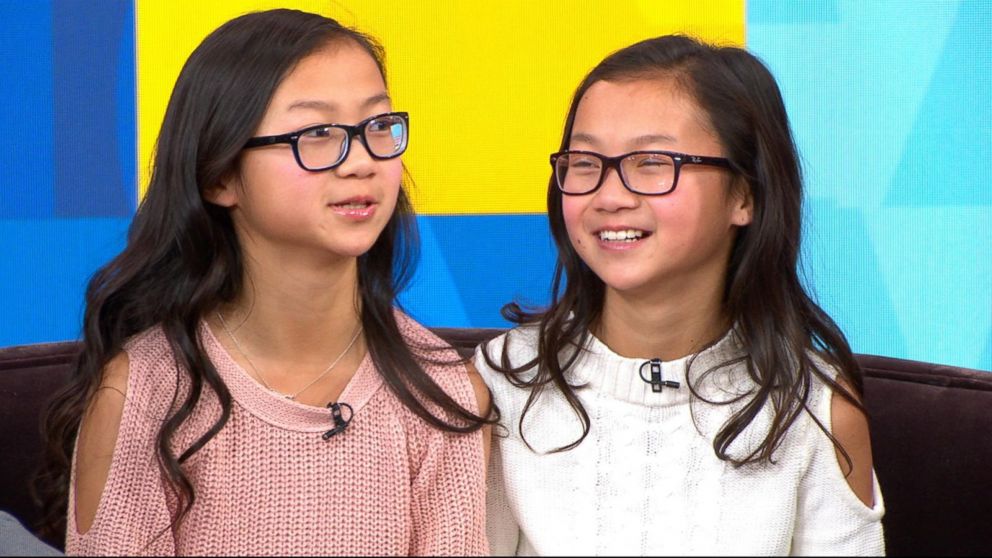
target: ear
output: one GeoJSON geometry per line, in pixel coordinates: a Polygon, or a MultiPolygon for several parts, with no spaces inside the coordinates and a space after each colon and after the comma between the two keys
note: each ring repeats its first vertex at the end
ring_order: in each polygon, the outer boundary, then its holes
{"type": "Polygon", "coordinates": [[[741,179],[737,179],[732,186],[731,203],[731,224],[742,227],[751,224],[753,217],[753,197],[750,185],[745,181],[741,179]]]}
{"type": "Polygon", "coordinates": [[[239,193],[242,187],[240,177],[237,172],[231,171],[223,176],[218,184],[209,186],[204,190],[203,195],[205,201],[223,207],[231,208],[237,206],[239,199],[239,193]]]}

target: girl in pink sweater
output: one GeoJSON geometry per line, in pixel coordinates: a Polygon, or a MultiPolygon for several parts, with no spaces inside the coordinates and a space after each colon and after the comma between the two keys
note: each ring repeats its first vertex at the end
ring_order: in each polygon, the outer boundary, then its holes
{"type": "Polygon", "coordinates": [[[489,395],[477,374],[438,338],[394,308],[395,295],[407,277],[415,241],[415,223],[403,183],[402,155],[408,142],[408,114],[394,111],[385,82],[382,50],[371,38],[319,15],[275,9],[238,17],[216,30],[193,52],[178,78],[161,128],[150,187],[133,221],[126,250],[98,272],[88,287],[83,351],[68,390],[58,396],[48,422],[55,517],[68,517],[66,546],[69,554],[482,554],[488,550],[484,531],[485,473],[489,395]]]}

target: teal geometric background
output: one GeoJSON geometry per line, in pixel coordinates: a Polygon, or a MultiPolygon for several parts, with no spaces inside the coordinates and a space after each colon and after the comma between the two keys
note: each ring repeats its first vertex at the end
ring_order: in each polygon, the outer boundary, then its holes
{"type": "MultiPolygon", "coordinates": [[[[992,370],[992,1],[804,1],[752,0],[747,3],[747,45],[771,67],[783,91],[804,166],[807,189],[806,225],[803,249],[807,285],[846,332],[855,351],[992,370]]],[[[121,249],[135,204],[134,12],[130,2],[81,2],[58,0],[25,3],[0,0],[0,66],[5,84],[0,101],[0,346],[77,338],[79,333],[83,290],[92,271],[121,249]]],[[[412,314],[430,326],[505,326],[499,307],[514,298],[537,304],[546,301],[554,256],[544,215],[418,216],[423,242],[420,269],[401,301],[412,314]]]]}
{"type": "Polygon", "coordinates": [[[822,304],[843,327],[857,351],[992,370],[992,56],[992,3],[985,1],[890,1],[784,2],[748,1],[747,47],[764,59],[779,80],[804,162],[808,198],[807,229],[804,250],[811,282],[822,304]]]}

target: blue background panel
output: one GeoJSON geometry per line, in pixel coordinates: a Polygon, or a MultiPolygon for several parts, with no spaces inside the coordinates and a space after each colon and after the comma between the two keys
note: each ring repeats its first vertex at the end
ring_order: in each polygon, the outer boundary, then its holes
{"type": "Polygon", "coordinates": [[[0,64],[5,85],[0,103],[0,126],[4,131],[0,152],[0,346],[69,339],[79,337],[85,284],[96,269],[123,248],[126,229],[136,206],[134,12],[132,2],[94,2],[58,1],[0,2],[0,64]]]}
{"type": "Polygon", "coordinates": [[[3,253],[0,263],[0,346],[64,340],[77,338],[80,333],[85,287],[94,272],[124,248],[130,218],[11,220],[0,220],[0,249],[3,253]]]}
{"type": "Polygon", "coordinates": [[[421,265],[409,288],[401,297],[401,302],[411,314],[427,324],[443,326],[504,327],[508,325],[500,316],[500,308],[512,299],[531,304],[545,304],[550,297],[550,282],[555,260],[555,251],[549,234],[547,217],[543,214],[525,215],[418,216],[422,244],[421,265]]]}
{"type": "Polygon", "coordinates": [[[0,5],[0,69],[4,85],[0,102],[0,130],[4,131],[0,145],[0,219],[10,218],[15,219],[46,218],[52,215],[54,201],[53,186],[53,82],[51,25],[52,21],[51,5],[46,2],[36,2],[31,9],[24,9],[21,3],[2,1],[0,5]]]}
{"type": "Polygon", "coordinates": [[[127,217],[134,212],[137,196],[136,161],[134,21],[134,11],[131,2],[113,1],[90,2],[58,1],[53,12],[52,39],[54,47],[53,77],[55,85],[53,125],[50,129],[54,137],[55,215],[61,217],[127,217]]]}

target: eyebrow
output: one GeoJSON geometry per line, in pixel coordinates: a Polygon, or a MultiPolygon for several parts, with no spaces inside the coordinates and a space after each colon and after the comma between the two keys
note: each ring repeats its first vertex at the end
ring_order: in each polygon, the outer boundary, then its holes
{"type": "MultiPolygon", "coordinates": [[[[287,109],[289,111],[300,109],[308,109],[319,110],[332,113],[337,111],[339,105],[319,100],[306,99],[293,102],[287,109]]],[[[360,106],[361,110],[365,110],[385,101],[389,101],[390,97],[386,91],[372,96],[363,101],[360,106]]]]}
{"type": "MultiPolygon", "coordinates": [[[[666,134],[646,134],[632,139],[627,143],[635,148],[638,148],[657,143],[676,143],[676,138],[666,134]]],[[[571,136],[571,142],[584,142],[598,147],[600,144],[596,137],[592,135],[584,133],[576,133],[571,136]]]]}

